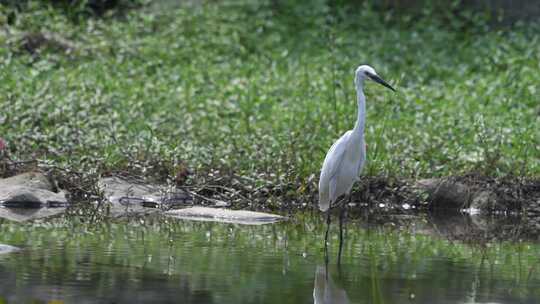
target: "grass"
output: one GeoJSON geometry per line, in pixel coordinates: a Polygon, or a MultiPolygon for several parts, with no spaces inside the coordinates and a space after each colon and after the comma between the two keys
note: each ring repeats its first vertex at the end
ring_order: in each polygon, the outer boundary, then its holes
{"type": "Polygon", "coordinates": [[[457,175],[473,171],[493,177],[508,176],[538,177],[540,173],[540,104],[539,100],[540,24],[530,23],[504,28],[491,27],[483,17],[469,12],[456,16],[447,24],[426,12],[416,15],[374,11],[368,4],[354,10],[347,6],[330,6],[323,1],[308,5],[284,1],[226,1],[215,3],[190,4],[164,9],[152,5],[117,16],[75,18],[59,9],[30,1],[22,11],[1,5],[0,18],[7,22],[0,36],[0,89],[0,134],[7,142],[11,160],[39,160],[44,163],[87,173],[101,174],[123,168],[137,168],[143,173],[159,166],[171,179],[180,168],[187,167],[194,173],[217,168],[258,180],[280,183],[306,184],[310,176],[317,175],[325,153],[334,140],[353,125],[356,114],[353,73],[358,64],[369,63],[398,90],[397,95],[374,84],[367,84],[367,122],[368,164],[363,174],[412,178],[457,175]],[[51,32],[78,45],[67,54],[48,44],[30,49],[23,36],[38,32],[51,32]]]}

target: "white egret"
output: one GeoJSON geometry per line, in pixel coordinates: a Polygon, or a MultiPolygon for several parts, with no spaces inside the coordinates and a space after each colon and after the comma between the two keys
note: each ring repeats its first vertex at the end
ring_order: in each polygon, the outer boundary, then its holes
{"type": "MultiPolygon", "coordinates": [[[[330,222],[330,209],[338,205],[337,199],[344,195],[350,200],[350,192],[353,185],[358,179],[366,159],[366,148],[364,138],[365,120],[366,116],[365,97],[363,90],[365,79],[374,81],[394,91],[396,90],[376,74],[376,72],[371,66],[365,65],[361,65],[356,69],[354,82],[356,87],[357,95],[358,114],[356,122],[353,129],[346,132],[333,144],[327,153],[321,171],[319,183],[319,210],[327,212],[327,229],[325,235],[325,249],[326,247],[330,222]]],[[[340,250],[342,242],[342,226],[344,209],[342,207],[340,217],[340,250]]]]}
{"type": "Polygon", "coordinates": [[[349,299],[345,290],[341,287],[335,284],[329,271],[327,263],[325,266],[317,266],[315,275],[314,288],[313,292],[314,304],[346,304],[350,303],[349,299]]]}

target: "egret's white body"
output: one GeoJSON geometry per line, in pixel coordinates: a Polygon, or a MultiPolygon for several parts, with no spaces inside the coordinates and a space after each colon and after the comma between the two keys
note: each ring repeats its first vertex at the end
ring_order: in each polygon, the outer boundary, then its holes
{"type": "Polygon", "coordinates": [[[342,195],[349,194],[354,183],[359,177],[366,159],[365,142],[362,134],[354,130],[349,130],[334,143],[326,155],[321,172],[319,184],[319,207],[321,211],[325,211],[329,209],[330,205],[336,201],[342,195]]]}
{"type": "Polygon", "coordinates": [[[395,90],[380,78],[372,67],[365,65],[361,65],[356,69],[355,76],[355,83],[357,94],[357,99],[358,113],[357,120],[353,129],[346,132],[331,146],[325,158],[321,171],[319,183],[319,209],[326,212],[336,201],[340,196],[349,194],[354,183],[358,180],[366,160],[366,147],[364,138],[364,134],[366,113],[365,96],[363,91],[365,79],[371,79],[393,90],[395,90]]]}
{"type": "Polygon", "coordinates": [[[317,266],[315,276],[314,288],[313,292],[314,304],[348,304],[349,300],[346,291],[342,288],[335,284],[329,272],[327,272],[327,266],[317,266]]]}

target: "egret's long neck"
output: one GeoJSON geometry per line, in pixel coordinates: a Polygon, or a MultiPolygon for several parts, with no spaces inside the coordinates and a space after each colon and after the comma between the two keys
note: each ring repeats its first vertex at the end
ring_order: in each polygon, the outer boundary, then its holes
{"type": "Polygon", "coordinates": [[[356,85],[357,94],[358,114],[356,122],[353,131],[357,136],[363,137],[364,132],[365,128],[366,108],[365,103],[365,96],[363,90],[363,81],[359,81],[356,85]]]}

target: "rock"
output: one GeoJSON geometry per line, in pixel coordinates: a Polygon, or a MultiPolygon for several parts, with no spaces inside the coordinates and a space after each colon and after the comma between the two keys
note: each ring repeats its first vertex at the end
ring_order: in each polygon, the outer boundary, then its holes
{"type": "Polygon", "coordinates": [[[483,211],[498,210],[502,210],[505,208],[499,203],[497,195],[490,191],[485,190],[483,191],[479,191],[473,194],[471,201],[470,208],[479,210],[483,211]]]}
{"type": "Polygon", "coordinates": [[[17,222],[21,222],[50,217],[54,216],[59,215],[65,212],[66,208],[12,208],[0,207],[0,217],[5,219],[17,222]]]}
{"type": "Polygon", "coordinates": [[[0,244],[0,255],[15,252],[20,250],[20,249],[16,247],[10,245],[0,244]]]}
{"type": "Polygon", "coordinates": [[[20,186],[25,186],[37,189],[46,190],[52,192],[54,187],[49,181],[45,175],[39,172],[28,172],[4,179],[0,179],[0,189],[3,189],[7,187],[20,186]]]}
{"type": "Polygon", "coordinates": [[[216,222],[240,224],[251,225],[257,225],[273,223],[287,219],[285,217],[273,214],[258,212],[239,210],[238,211],[219,208],[199,207],[188,208],[168,211],[164,213],[175,218],[188,220],[201,221],[212,221],[216,222]]]}
{"type": "Polygon", "coordinates": [[[471,200],[471,191],[467,186],[461,183],[442,179],[424,179],[416,182],[415,187],[425,192],[429,195],[429,199],[430,209],[451,209],[460,210],[468,207],[471,200]]]}
{"type": "Polygon", "coordinates": [[[61,207],[65,207],[68,203],[64,192],[57,193],[53,192],[53,186],[43,174],[39,173],[31,172],[0,180],[0,204],[6,207],[21,208],[61,207]]]}
{"type": "Polygon", "coordinates": [[[148,208],[169,208],[191,204],[193,199],[185,192],[178,189],[168,189],[162,186],[146,184],[136,181],[129,181],[125,179],[117,177],[106,177],[99,180],[99,187],[103,190],[105,197],[112,205],[111,212],[117,215],[123,213],[146,213],[148,208]]]}
{"type": "Polygon", "coordinates": [[[23,186],[14,186],[12,187],[4,188],[0,194],[0,201],[5,207],[20,208],[30,208],[53,207],[64,207],[68,204],[64,192],[54,193],[54,192],[23,186]]]}

